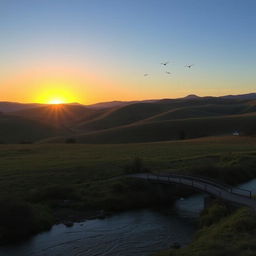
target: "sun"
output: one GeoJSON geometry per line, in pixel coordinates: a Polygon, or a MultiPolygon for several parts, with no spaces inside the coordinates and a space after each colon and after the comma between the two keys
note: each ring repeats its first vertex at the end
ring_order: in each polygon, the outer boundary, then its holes
{"type": "Polygon", "coordinates": [[[74,91],[74,87],[72,83],[68,81],[61,79],[54,78],[50,79],[51,78],[47,79],[43,79],[43,80],[38,82],[38,87],[36,99],[35,101],[41,103],[45,104],[58,105],[71,103],[80,101],[74,91]]]}
{"type": "Polygon", "coordinates": [[[53,99],[51,100],[47,103],[57,105],[66,103],[63,101],[65,100],[57,99],[53,99]]]}

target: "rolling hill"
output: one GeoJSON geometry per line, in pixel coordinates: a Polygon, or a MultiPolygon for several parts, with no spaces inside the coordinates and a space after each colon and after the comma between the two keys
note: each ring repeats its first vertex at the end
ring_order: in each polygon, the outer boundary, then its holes
{"type": "MultiPolygon", "coordinates": [[[[186,139],[210,136],[217,136],[230,135],[235,131],[239,131],[240,134],[245,134],[247,135],[254,134],[256,129],[256,113],[252,113],[250,114],[234,115],[213,117],[197,118],[193,118],[146,123],[133,124],[100,131],[77,135],[74,137],[78,143],[123,143],[146,142],[162,141],[169,140],[186,139]]],[[[65,141],[66,137],[57,137],[44,142],[54,142],[61,143],[65,141]]]]}
{"type": "Polygon", "coordinates": [[[204,117],[219,116],[238,114],[243,113],[247,113],[256,111],[253,106],[249,106],[248,104],[227,104],[223,105],[213,104],[207,104],[199,106],[183,107],[175,109],[172,109],[168,111],[151,117],[142,121],[147,122],[160,121],[177,119],[196,118],[204,117]]]}
{"type": "Polygon", "coordinates": [[[62,127],[68,128],[72,128],[76,122],[94,119],[104,113],[104,110],[100,110],[90,109],[87,108],[82,105],[76,105],[64,104],[62,105],[49,105],[17,111],[9,113],[11,115],[23,117],[27,119],[35,120],[61,128],[62,127]]]}
{"type": "Polygon", "coordinates": [[[103,115],[98,118],[91,121],[83,122],[78,124],[77,128],[84,131],[92,131],[106,129],[120,126],[133,123],[139,121],[156,114],[161,113],[169,109],[168,104],[154,103],[134,103],[136,104],[131,104],[123,107],[115,108],[107,112],[103,115]]]}
{"type": "Polygon", "coordinates": [[[4,113],[10,112],[17,111],[24,109],[34,108],[37,107],[42,106],[42,104],[32,103],[26,104],[22,103],[10,102],[0,102],[0,111],[4,113]]]}
{"type": "MultiPolygon", "coordinates": [[[[49,142],[64,142],[68,138],[76,138],[77,141],[83,143],[118,143],[145,142],[193,138],[208,136],[216,136],[229,135],[238,130],[241,134],[255,134],[256,128],[256,101],[253,94],[245,95],[218,97],[199,97],[195,95],[190,95],[184,98],[176,99],[169,99],[153,100],[137,102],[113,102],[100,104],[96,104],[96,108],[77,104],[49,105],[25,104],[26,107],[20,110],[1,114],[1,108],[0,112],[1,125],[0,129],[0,140],[7,142],[35,141],[42,140],[49,142]]],[[[11,108],[17,108],[16,102],[11,108]]]]}
{"type": "Polygon", "coordinates": [[[117,127],[130,124],[137,122],[141,123],[166,120],[204,117],[228,115],[246,113],[252,112],[256,111],[256,105],[250,104],[250,101],[242,100],[225,99],[213,97],[207,97],[201,98],[189,97],[189,98],[170,100],[171,99],[160,100],[156,102],[148,103],[136,103],[121,107],[111,109],[104,114],[93,120],[87,120],[77,124],[77,129],[86,132],[96,131],[106,129],[117,127]]]}
{"type": "Polygon", "coordinates": [[[56,129],[55,127],[41,123],[37,121],[30,120],[20,117],[13,116],[5,114],[0,114],[0,143],[32,143],[38,140],[45,138],[52,137],[58,135],[64,134],[64,130],[56,129]]]}

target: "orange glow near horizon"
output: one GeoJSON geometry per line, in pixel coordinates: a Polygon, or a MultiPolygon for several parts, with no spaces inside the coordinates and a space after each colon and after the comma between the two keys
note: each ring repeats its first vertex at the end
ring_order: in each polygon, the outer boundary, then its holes
{"type": "Polygon", "coordinates": [[[72,89],[72,84],[68,82],[60,80],[61,79],[55,80],[57,79],[53,80],[50,80],[41,82],[38,87],[39,87],[35,101],[39,103],[50,104],[58,105],[61,104],[77,102],[79,101],[79,98],[75,95],[73,90],[72,89]]]}
{"type": "Polygon", "coordinates": [[[232,89],[219,88],[216,93],[216,88],[201,85],[196,87],[193,81],[187,82],[185,78],[182,82],[175,78],[167,80],[160,77],[145,79],[139,73],[138,77],[129,76],[124,82],[123,77],[119,77],[112,74],[97,76],[97,73],[89,68],[83,73],[79,68],[75,71],[71,67],[67,67],[60,70],[49,70],[38,65],[42,68],[39,70],[35,69],[23,70],[6,77],[0,77],[0,101],[9,101],[25,103],[32,103],[53,104],[55,105],[69,103],[79,103],[87,105],[96,103],[116,100],[125,101],[183,97],[189,94],[196,94],[200,96],[218,96],[230,94],[237,94],[248,93],[251,91],[244,91],[242,88],[232,89]]]}

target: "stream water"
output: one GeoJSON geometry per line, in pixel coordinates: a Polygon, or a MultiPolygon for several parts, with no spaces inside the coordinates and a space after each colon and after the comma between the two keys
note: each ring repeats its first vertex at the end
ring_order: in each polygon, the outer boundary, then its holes
{"type": "MultiPolygon", "coordinates": [[[[0,256],[92,256],[144,256],[151,255],[155,252],[168,248],[174,243],[178,243],[183,246],[190,242],[197,228],[196,222],[200,212],[203,208],[204,196],[203,194],[193,196],[177,200],[174,206],[167,207],[163,212],[148,210],[131,211],[119,214],[103,219],[88,220],[81,223],[76,223],[71,227],[67,227],[61,224],[53,226],[51,230],[37,235],[19,245],[2,247],[0,249],[0,256]]],[[[256,193],[256,179],[241,185],[242,188],[251,189],[256,193]]]]}

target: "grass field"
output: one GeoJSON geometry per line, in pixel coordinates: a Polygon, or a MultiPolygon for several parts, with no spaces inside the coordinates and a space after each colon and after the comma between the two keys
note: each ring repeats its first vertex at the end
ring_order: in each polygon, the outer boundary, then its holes
{"type": "MultiPolygon", "coordinates": [[[[200,139],[152,143],[103,145],[75,144],[58,144],[0,145],[0,159],[1,163],[0,170],[0,199],[1,209],[15,207],[17,213],[21,207],[24,215],[32,215],[40,209],[40,213],[44,213],[42,219],[34,221],[39,222],[37,232],[54,221],[50,212],[62,211],[64,209],[75,209],[80,211],[97,210],[103,209],[107,211],[125,210],[140,207],[150,207],[169,200],[174,193],[187,193],[179,188],[170,188],[168,193],[158,186],[151,186],[146,183],[125,178],[112,179],[112,177],[120,176],[129,172],[142,172],[146,169],[155,172],[177,172],[194,173],[214,177],[231,184],[242,182],[256,176],[256,137],[232,137],[215,137],[200,139]],[[9,202],[19,202],[18,206],[10,206],[9,202]]],[[[10,216],[1,216],[0,210],[0,216],[3,220],[10,216]]]]}
{"type": "Polygon", "coordinates": [[[218,205],[214,205],[200,218],[203,219],[207,218],[212,220],[211,224],[205,225],[199,230],[191,244],[184,248],[178,249],[174,249],[157,254],[154,256],[203,256],[207,255],[212,256],[224,256],[228,255],[237,256],[255,256],[256,240],[255,236],[256,230],[256,222],[255,213],[249,209],[244,209],[242,208],[232,214],[228,213],[224,206],[218,205]]]}
{"type": "Polygon", "coordinates": [[[1,161],[0,172],[0,185],[7,192],[12,184],[17,187],[32,186],[39,186],[40,184],[66,182],[69,184],[87,182],[97,179],[102,179],[123,174],[126,165],[130,163],[134,158],[141,158],[146,166],[153,171],[161,171],[169,169],[185,170],[196,166],[227,165],[238,164],[245,159],[254,159],[256,155],[256,137],[216,137],[179,141],[152,143],[105,145],[73,144],[46,144],[24,145],[0,145],[0,157],[1,161]]]}

